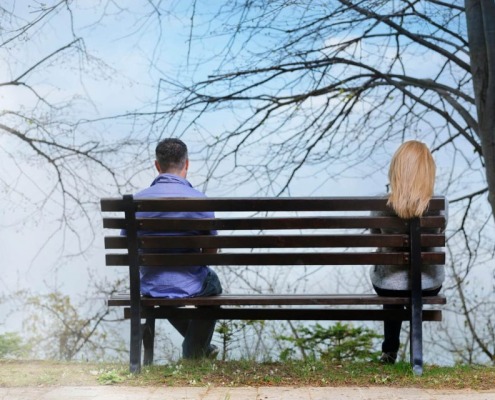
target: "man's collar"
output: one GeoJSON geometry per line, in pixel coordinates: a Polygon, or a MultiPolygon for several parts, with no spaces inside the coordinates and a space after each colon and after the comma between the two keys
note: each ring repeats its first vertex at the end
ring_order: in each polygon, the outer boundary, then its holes
{"type": "Polygon", "coordinates": [[[168,183],[178,183],[186,185],[190,187],[192,187],[192,185],[185,179],[177,175],[168,173],[164,173],[159,175],[153,180],[153,181],[150,186],[154,186],[155,184],[168,183]]]}

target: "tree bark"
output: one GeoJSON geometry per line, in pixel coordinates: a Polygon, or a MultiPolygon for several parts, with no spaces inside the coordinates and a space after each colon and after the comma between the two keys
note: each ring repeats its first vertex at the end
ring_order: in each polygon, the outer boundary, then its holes
{"type": "Polygon", "coordinates": [[[478,126],[477,133],[481,142],[488,189],[488,198],[492,211],[493,218],[495,219],[495,0],[465,0],[465,6],[468,34],[471,70],[478,118],[478,126]]]}

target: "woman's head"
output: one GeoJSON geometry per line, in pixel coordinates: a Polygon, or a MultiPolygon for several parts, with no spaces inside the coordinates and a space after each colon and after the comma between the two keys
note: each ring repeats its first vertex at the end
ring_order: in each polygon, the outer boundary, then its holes
{"type": "Polygon", "coordinates": [[[429,201],[433,195],[436,169],[435,163],[429,150],[425,144],[418,141],[411,140],[402,144],[395,153],[392,159],[389,170],[389,179],[391,192],[389,198],[388,203],[401,218],[411,218],[420,216],[426,211],[429,201]]]}

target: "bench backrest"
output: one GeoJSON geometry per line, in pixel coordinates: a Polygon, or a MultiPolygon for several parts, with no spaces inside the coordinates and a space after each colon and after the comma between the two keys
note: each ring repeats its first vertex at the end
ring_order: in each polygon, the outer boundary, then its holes
{"type": "Polygon", "coordinates": [[[139,287],[139,266],[242,265],[374,265],[383,264],[411,266],[416,263],[418,272],[421,264],[445,264],[445,255],[441,248],[445,245],[445,235],[441,233],[425,233],[445,230],[445,217],[438,212],[445,209],[445,199],[437,196],[430,201],[429,213],[435,214],[409,220],[403,220],[394,216],[371,216],[372,211],[387,211],[386,199],[382,197],[265,198],[186,198],[135,199],[131,195],[116,199],[101,199],[102,212],[123,212],[124,216],[103,218],[104,228],[126,230],[127,236],[115,235],[105,237],[106,261],[107,266],[130,266],[131,287],[139,287]],[[163,218],[141,218],[135,213],[162,212],[214,211],[217,217],[213,219],[163,218]],[[405,233],[385,234],[370,234],[370,229],[385,228],[405,233]],[[197,248],[218,248],[222,251],[217,254],[196,252],[197,248]],[[182,232],[184,236],[161,236],[159,232],[182,232]],[[219,235],[196,234],[217,230],[219,235]],[[194,230],[195,235],[187,235],[194,230]]]}

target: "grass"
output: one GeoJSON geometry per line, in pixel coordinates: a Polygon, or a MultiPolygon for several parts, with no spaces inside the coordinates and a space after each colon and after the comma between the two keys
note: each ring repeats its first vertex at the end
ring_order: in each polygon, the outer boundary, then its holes
{"type": "Polygon", "coordinates": [[[409,364],[401,363],[391,366],[385,366],[375,363],[354,363],[340,364],[321,362],[256,363],[246,361],[230,362],[177,363],[172,365],[144,368],[141,374],[127,377],[126,383],[133,385],[201,386],[205,385],[224,386],[381,386],[435,388],[463,389],[468,388],[476,390],[495,388],[495,368],[485,367],[449,367],[427,366],[422,377],[415,377],[412,373],[409,364]]]}
{"type": "Polygon", "coordinates": [[[252,386],[375,386],[428,388],[435,389],[469,389],[476,390],[495,389],[495,367],[466,366],[444,367],[427,365],[422,377],[414,377],[408,363],[401,363],[391,366],[384,366],[377,363],[348,363],[340,364],[317,361],[313,362],[298,361],[281,363],[257,363],[249,361],[222,361],[180,362],[143,368],[142,373],[135,375],[129,374],[127,365],[115,364],[67,363],[50,361],[0,361],[0,387],[28,386],[98,385],[103,384],[138,386],[225,386],[229,387],[252,386]]]}

